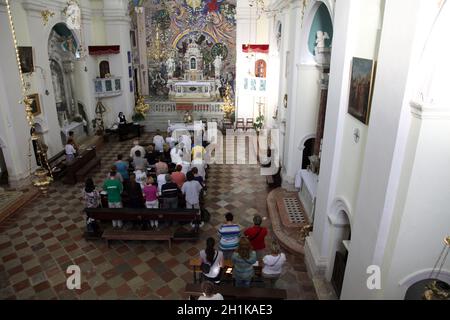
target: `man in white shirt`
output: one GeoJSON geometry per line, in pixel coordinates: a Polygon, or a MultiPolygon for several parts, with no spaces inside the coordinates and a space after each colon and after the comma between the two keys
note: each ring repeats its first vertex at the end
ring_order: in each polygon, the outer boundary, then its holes
{"type": "Polygon", "coordinates": [[[154,142],[156,151],[161,152],[163,151],[163,146],[165,142],[164,138],[161,136],[160,131],[161,130],[157,130],[156,133],[156,134],[153,139],[153,144],[154,142]]]}
{"type": "Polygon", "coordinates": [[[66,161],[69,162],[74,160],[75,158],[76,150],[73,144],[73,140],[69,138],[66,145],[65,146],[66,161]]]}
{"type": "Polygon", "coordinates": [[[200,197],[200,192],[202,188],[201,184],[198,181],[194,180],[194,176],[192,172],[188,172],[186,176],[187,180],[183,185],[181,189],[182,193],[185,195],[186,203],[186,208],[190,209],[192,208],[196,209],[200,209],[199,199],[200,197]]]}
{"type": "Polygon", "coordinates": [[[135,153],[138,149],[140,152],[142,157],[144,157],[146,153],[145,148],[139,145],[139,141],[138,140],[134,140],[133,143],[134,146],[131,148],[130,153],[130,158],[133,158],[135,155],[135,153]]]}

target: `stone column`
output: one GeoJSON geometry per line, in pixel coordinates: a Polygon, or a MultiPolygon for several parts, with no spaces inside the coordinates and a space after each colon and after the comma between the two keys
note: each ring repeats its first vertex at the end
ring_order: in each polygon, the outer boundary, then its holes
{"type": "Polygon", "coordinates": [[[320,101],[319,112],[317,122],[316,136],[315,141],[313,154],[320,157],[320,149],[323,136],[324,132],[325,119],[326,115],[326,109],[328,93],[328,78],[329,74],[324,72],[320,83],[320,101]]]}
{"type": "Polygon", "coordinates": [[[137,40],[139,63],[139,93],[142,95],[149,95],[148,71],[147,48],[146,39],[145,16],[145,7],[137,7],[135,13],[136,11],[137,29],[137,40]]]}
{"type": "Polygon", "coordinates": [[[74,65],[73,61],[63,61],[63,64],[62,62],[64,72],[69,80],[69,85],[70,89],[69,93],[68,114],[69,121],[72,121],[74,117],[78,116],[77,103],[77,99],[76,99],[74,87],[75,87],[74,74],[74,65]]]}

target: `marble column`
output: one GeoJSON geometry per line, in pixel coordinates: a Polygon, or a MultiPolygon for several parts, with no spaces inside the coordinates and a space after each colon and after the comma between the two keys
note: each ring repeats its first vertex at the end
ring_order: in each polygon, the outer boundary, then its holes
{"type": "Polygon", "coordinates": [[[313,154],[315,155],[320,156],[321,143],[323,138],[325,121],[326,114],[326,110],[328,91],[328,73],[323,73],[320,85],[320,99],[319,112],[317,120],[317,124],[316,135],[313,154]]]}

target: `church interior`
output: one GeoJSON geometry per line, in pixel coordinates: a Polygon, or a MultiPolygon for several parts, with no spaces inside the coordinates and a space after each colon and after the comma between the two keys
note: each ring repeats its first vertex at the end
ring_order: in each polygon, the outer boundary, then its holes
{"type": "Polygon", "coordinates": [[[450,28],[450,2],[443,0],[0,0],[0,299],[5,300],[246,300],[450,300],[450,119],[450,93],[446,77],[450,73],[449,42],[445,40],[450,28]]]}

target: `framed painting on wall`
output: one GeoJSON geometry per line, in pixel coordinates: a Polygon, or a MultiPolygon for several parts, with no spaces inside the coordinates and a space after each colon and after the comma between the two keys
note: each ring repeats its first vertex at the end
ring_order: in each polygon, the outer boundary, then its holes
{"type": "Polygon", "coordinates": [[[370,109],[372,90],[374,71],[374,63],[372,60],[354,57],[352,61],[351,79],[349,100],[348,113],[365,124],[368,124],[370,109]]]}
{"type": "Polygon", "coordinates": [[[18,48],[20,63],[22,71],[22,73],[29,73],[34,72],[34,71],[33,51],[31,46],[19,46],[18,48]]]}
{"type": "Polygon", "coordinates": [[[32,100],[31,106],[33,115],[36,116],[40,114],[41,114],[41,108],[39,98],[39,94],[35,93],[37,94],[31,94],[26,97],[32,100]]]}

